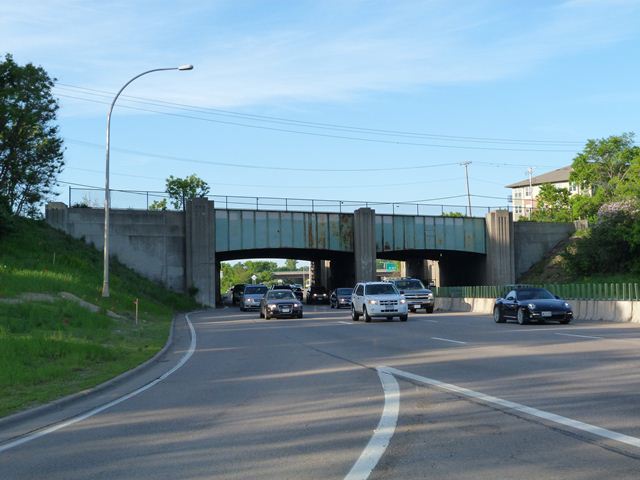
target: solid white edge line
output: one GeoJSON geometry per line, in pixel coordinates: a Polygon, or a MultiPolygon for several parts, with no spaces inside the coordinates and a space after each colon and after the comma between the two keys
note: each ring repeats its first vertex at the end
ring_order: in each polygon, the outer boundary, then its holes
{"type": "Polygon", "coordinates": [[[424,377],[390,367],[384,367],[384,370],[398,377],[409,379],[421,383],[430,385],[490,404],[497,405],[505,409],[516,411],[575,429],[579,430],[604,438],[635,447],[640,448],[640,438],[630,436],[582,422],[527,406],[481,393],[465,388],[424,377]]]}
{"type": "Polygon", "coordinates": [[[366,480],[369,476],[386,450],[394,433],[399,412],[400,398],[399,386],[394,376],[383,367],[377,367],[377,371],[384,390],[385,402],[382,415],[378,425],[364,450],[345,478],[345,480],[366,480]]]}
{"type": "Polygon", "coordinates": [[[583,338],[596,339],[603,339],[603,337],[591,336],[574,334],[560,333],[556,333],[556,335],[566,336],[573,337],[583,338]]]}
{"type": "Polygon", "coordinates": [[[25,436],[7,444],[0,446],[0,453],[1,453],[59,430],[87,419],[110,408],[138,395],[154,386],[168,377],[184,365],[194,353],[196,346],[196,337],[195,330],[189,318],[189,314],[185,314],[186,319],[191,333],[191,341],[189,349],[177,365],[156,379],[132,392],[121,397],[82,414],[71,418],[67,420],[53,425],[47,428],[25,436]]]}
{"type": "Polygon", "coordinates": [[[467,344],[467,342],[458,341],[454,340],[437,337],[431,337],[432,339],[437,340],[454,343],[459,344],[467,344]]]}

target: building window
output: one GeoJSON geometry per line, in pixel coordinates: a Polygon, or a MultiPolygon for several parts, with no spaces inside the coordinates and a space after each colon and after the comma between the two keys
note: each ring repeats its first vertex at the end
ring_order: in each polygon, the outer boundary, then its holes
{"type": "Polygon", "coordinates": [[[525,196],[527,197],[531,197],[532,193],[532,189],[530,187],[526,187],[525,190],[525,196]]]}

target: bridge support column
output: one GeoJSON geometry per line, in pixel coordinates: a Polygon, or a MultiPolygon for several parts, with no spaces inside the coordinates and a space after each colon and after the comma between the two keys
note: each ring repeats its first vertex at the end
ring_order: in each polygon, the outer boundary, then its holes
{"type": "Polygon", "coordinates": [[[488,213],[486,217],[486,257],[485,284],[492,285],[513,284],[515,280],[514,230],[512,218],[512,213],[506,210],[499,210],[488,213]]]}
{"type": "Polygon", "coordinates": [[[361,208],[354,211],[353,228],[353,233],[355,265],[355,282],[376,281],[376,249],[375,226],[375,211],[370,208],[361,208]]]}
{"type": "Polygon", "coordinates": [[[404,261],[404,267],[401,271],[401,275],[405,277],[418,278],[426,281],[429,280],[428,276],[429,277],[427,269],[425,265],[425,260],[421,258],[409,258],[404,261]]]}
{"type": "Polygon", "coordinates": [[[188,288],[198,289],[194,299],[203,305],[214,306],[216,301],[216,294],[219,277],[216,277],[215,246],[215,219],[214,202],[203,198],[196,198],[187,202],[185,214],[186,218],[186,261],[185,270],[188,288]]]}

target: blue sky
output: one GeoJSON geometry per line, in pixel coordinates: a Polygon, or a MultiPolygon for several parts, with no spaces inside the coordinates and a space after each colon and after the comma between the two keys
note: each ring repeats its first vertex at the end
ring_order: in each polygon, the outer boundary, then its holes
{"type": "MultiPolygon", "coordinates": [[[[192,63],[194,71],[152,73],[133,82],[118,101],[112,119],[111,188],[162,191],[168,175],[183,177],[194,173],[209,183],[212,194],[396,202],[450,198],[429,203],[467,204],[463,162],[468,161],[472,206],[506,206],[507,184],[524,179],[529,165],[539,174],[569,164],[588,139],[639,130],[640,2],[627,1],[481,1],[452,3],[444,1],[139,1],[101,2],[56,0],[11,2],[0,0],[0,52],[13,54],[17,62],[41,64],[58,82],[54,92],[60,100],[59,122],[66,147],[66,167],[60,181],[99,187],[104,186],[104,150],[107,107],[116,91],[133,76],[148,69],[192,63]]],[[[133,206],[140,198],[114,195],[114,206],[133,206]]],[[[67,202],[67,184],[61,184],[61,200],[67,202]]],[[[73,192],[75,202],[81,200],[84,192],[73,192]]]]}

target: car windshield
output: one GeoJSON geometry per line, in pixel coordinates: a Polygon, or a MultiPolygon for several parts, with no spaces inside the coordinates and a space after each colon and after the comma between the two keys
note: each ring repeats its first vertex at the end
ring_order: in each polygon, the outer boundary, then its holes
{"type": "Polygon", "coordinates": [[[352,291],[352,289],[348,288],[338,288],[335,292],[339,295],[351,295],[352,291]]]}
{"type": "Polygon", "coordinates": [[[249,287],[246,287],[244,291],[245,295],[248,294],[265,294],[268,290],[266,286],[253,286],[249,287]]]}
{"type": "Polygon", "coordinates": [[[292,291],[283,289],[280,289],[276,290],[272,290],[267,294],[267,298],[269,299],[273,299],[277,300],[282,299],[295,299],[295,297],[292,291]]]}
{"type": "Polygon", "coordinates": [[[555,296],[545,289],[524,289],[517,291],[517,299],[520,300],[546,299],[555,299],[555,296]]]}
{"type": "Polygon", "coordinates": [[[365,290],[365,295],[376,295],[395,294],[397,293],[393,285],[389,283],[382,283],[378,284],[374,284],[366,285],[365,290]]]}
{"type": "Polygon", "coordinates": [[[276,289],[283,290],[291,290],[291,286],[287,285],[277,285],[272,287],[275,291],[276,289]]]}
{"type": "Polygon", "coordinates": [[[425,288],[421,281],[416,279],[409,280],[399,280],[394,282],[397,288],[401,290],[410,290],[425,289],[425,288]]]}

